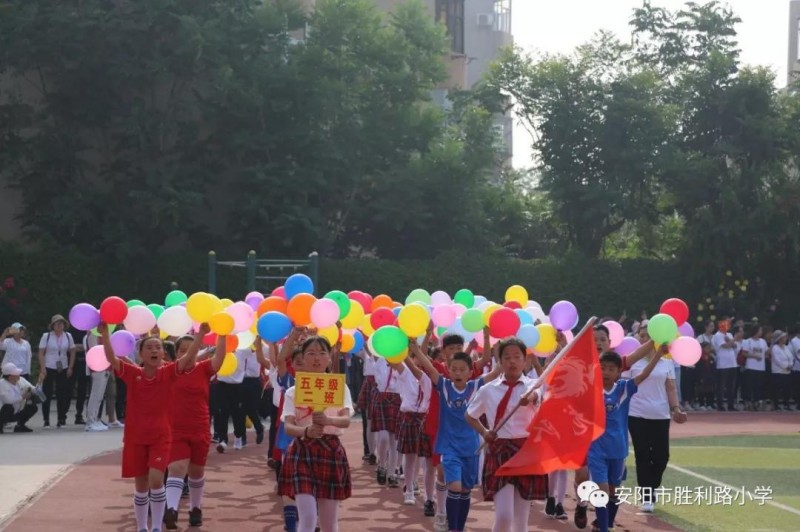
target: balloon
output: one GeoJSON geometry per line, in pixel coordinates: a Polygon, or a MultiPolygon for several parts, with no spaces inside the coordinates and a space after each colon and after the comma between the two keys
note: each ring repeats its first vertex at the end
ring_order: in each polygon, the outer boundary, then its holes
{"type": "Polygon", "coordinates": [[[370,321],[372,328],[376,330],[380,328],[385,326],[390,325],[394,322],[395,318],[394,314],[391,309],[385,308],[380,308],[376,310],[371,314],[370,321]]]}
{"type": "Polygon", "coordinates": [[[517,334],[519,338],[527,347],[531,347],[536,346],[539,342],[539,332],[533,324],[523,324],[520,328],[517,334]]]}
{"type": "Polygon", "coordinates": [[[147,308],[150,309],[154,316],[158,319],[164,311],[165,309],[162,305],[156,304],[147,305],[147,308]]]}
{"type": "Polygon", "coordinates": [[[363,321],[365,315],[364,308],[361,304],[354,300],[350,300],[349,313],[341,319],[342,326],[349,329],[356,329],[363,321]]]}
{"type": "Polygon", "coordinates": [[[396,318],[398,317],[402,309],[402,307],[396,307],[391,309],[394,316],[396,318]]]}
{"type": "MultiPolygon", "coordinates": [[[[216,312],[221,312],[221,311],[226,309],[235,303],[230,299],[226,298],[222,299],[219,299],[219,300],[214,303],[216,303],[215,308],[216,312]]],[[[212,297],[214,297],[213,294],[212,297]]]]}
{"type": "Polygon", "coordinates": [[[101,322],[102,321],[108,324],[118,324],[123,322],[128,312],[128,307],[124,300],[115,296],[107,297],[101,304],[99,309],[101,322]]]}
{"type": "Polygon", "coordinates": [[[434,308],[432,315],[432,320],[435,326],[440,327],[449,327],[452,325],[456,318],[455,310],[453,306],[446,304],[434,308]]]}
{"type": "Polygon", "coordinates": [[[452,305],[452,307],[455,311],[455,314],[457,318],[459,318],[467,311],[467,307],[461,304],[457,303],[452,305]]]}
{"type": "Polygon", "coordinates": [[[157,319],[157,324],[160,330],[171,336],[179,337],[188,333],[192,328],[192,320],[189,316],[185,307],[179,306],[172,306],[164,311],[157,319]]]}
{"type": "Polygon", "coordinates": [[[276,288],[271,292],[271,296],[277,297],[288,301],[285,290],[284,286],[281,286],[276,288]]]}
{"type": "Polygon", "coordinates": [[[239,345],[239,341],[237,336],[233,335],[229,335],[225,337],[225,346],[226,352],[233,352],[237,349],[239,345]]]}
{"type": "MultiPolygon", "coordinates": [[[[113,351],[119,357],[129,357],[134,353],[136,342],[136,337],[130,331],[122,330],[112,334],[110,340],[113,351]]],[[[95,371],[103,371],[92,368],[89,368],[95,371]]],[[[87,355],[87,363],[88,361],[88,353],[87,355]]]]}
{"type": "Polygon", "coordinates": [[[534,321],[533,317],[530,313],[523,309],[515,309],[515,313],[519,316],[521,325],[525,325],[527,324],[534,325],[534,321]]]}
{"type": "Polygon", "coordinates": [[[212,346],[216,346],[217,340],[217,336],[215,333],[211,332],[206,335],[204,335],[202,341],[203,345],[212,346]]]}
{"type": "Polygon", "coordinates": [[[408,305],[415,302],[420,302],[426,305],[431,304],[432,298],[430,294],[425,290],[420,288],[412,291],[407,297],[405,302],[407,306],[408,305]]]}
{"type": "Polygon", "coordinates": [[[144,306],[138,306],[130,308],[127,316],[123,323],[126,329],[135,335],[142,335],[150,332],[156,325],[156,319],[151,310],[144,306]]]}
{"type": "Polygon", "coordinates": [[[355,345],[355,340],[353,334],[348,332],[342,334],[341,342],[341,351],[345,353],[353,352],[352,351],[355,345]]]}
{"type": "Polygon", "coordinates": [[[329,344],[332,346],[340,340],[341,336],[341,332],[339,328],[334,324],[334,325],[324,328],[319,329],[317,333],[319,337],[320,336],[328,340],[329,344]]]}
{"type": "Polygon", "coordinates": [[[505,302],[514,302],[519,303],[520,307],[526,304],[528,300],[528,294],[527,290],[523,287],[519,285],[513,285],[506,290],[505,297],[505,302]]]}
{"type": "Polygon", "coordinates": [[[629,355],[639,348],[641,344],[638,340],[633,337],[625,337],[621,342],[616,348],[615,350],[619,355],[624,357],[629,355]]]}
{"type": "Polygon", "coordinates": [[[386,307],[387,308],[392,308],[393,302],[391,298],[387,295],[382,294],[375,297],[372,302],[371,307],[371,311],[374,313],[377,309],[386,307]]]}
{"type": "Polygon", "coordinates": [[[93,306],[87,303],[81,303],[74,306],[69,313],[69,322],[77,329],[83,331],[88,331],[96,327],[100,324],[101,319],[99,311],[93,306]]]}
{"type": "Polygon", "coordinates": [[[145,306],[145,303],[140,300],[136,299],[131,299],[133,300],[129,300],[126,304],[128,308],[131,308],[137,306],[145,306]]]}
{"type": "Polygon", "coordinates": [[[339,318],[340,312],[340,308],[336,301],[329,299],[319,299],[313,303],[310,315],[311,321],[317,329],[323,329],[335,325],[339,318]]]}
{"type": "Polygon", "coordinates": [[[238,360],[236,356],[232,353],[227,353],[224,358],[222,365],[219,370],[218,373],[219,376],[226,377],[233,375],[235,373],[238,366],[238,360]]]}
{"type": "Polygon", "coordinates": [[[249,330],[238,333],[236,336],[238,340],[238,344],[243,347],[247,347],[252,346],[256,339],[256,335],[249,330]]]}
{"type": "Polygon", "coordinates": [[[284,287],[287,300],[291,300],[299,294],[314,294],[314,286],[312,280],[306,274],[294,274],[286,280],[284,287]]]}
{"type": "Polygon", "coordinates": [[[485,310],[483,310],[483,315],[484,321],[487,325],[490,323],[490,319],[493,313],[500,309],[504,307],[490,301],[485,310]]]}
{"type": "Polygon", "coordinates": [[[464,312],[460,319],[463,328],[468,332],[476,333],[482,330],[485,326],[484,314],[479,309],[469,309],[464,312]]]}
{"type": "MultiPolygon", "coordinates": [[[[109,323],[108,330],[109,328],[109,333],[113,333],[116,328],[116,325],[110,324],[109,323]]],[[[100,336],[100,334],[96,327],[91,330],[91,334],[95,336],[100,336]]]]}
{"type": "Polygon", "coordinates": [[[324,297],[324,299],[332,300],[337,304],[339,311],[337,318],[337,321],[343,318],[349,314],[352,304],[348,295],[341,291],[335,290],[327,293],[324,297]]]}
{"type": "Polygon", "coordinates": [[[425,333],[430,323],[430,318],[425,308],[418,305],[412,304],[404,307],[400,312],[398,318],[399,327],[407,337],[415,337],[425,333]]]}
{"type": "Polygon", "coordinates": [[[371,314],[367,314],[363,319],[359,327],[362,332],[368,337],[370,337],[374,334],[375,330],[371,323],[371,314]]]}
{"type": "Polygon", "coordinates": [[[213,297],[209,294],[201,292],[197,292],[189,297],[186,304],[186,308],[189,315],[194,322],[202,323],[208,321],[214,313],[215,302],[213,297]]]}
{"type": "Polygon", "coordinates": [[[106,358],[104,348],[102,345],[98,345],[91,348],[86,354],[86,364],[90,370],[98,372],[104,371],[110,368],[111,364],[106,358]]]}
{"type": "Polygon", "coordinates": [[[164,306],[168,308],[179,305],[183,303],[187,302],[188,298],[186,294],[182,291],[178,290],[174,290],[169,292],[165,298],[164,306]]]}
{"type": "Polygon", "coordinates": [[[618,322],[609,320],[602,324],[608,329],[609,333],[610,348],[615,349],[622,342],[625,337],[625,333],[623,327],[618,322]]]}
{"type": "Polygon", "coordinates": [[[492,314],[489,321],[490,333],[493,337],[503,338],[515,335],[520,327],[520,319],[517,315],[514,310],[507,308],[500,308],[492,314]]]}
{"type": "Polygon", "coordinates": [[[253,311],[257,311],[260,305],[265,299],[264,295],[259,292],[254,291],[247,294],[245,298],[245,303],[250,306],[253,311]]]}
{"type": "Polygon", "coordinates": [[[550,322],[556,329],[561,331],[570,330],[574,325],[578,317],[578,311],[574,304],[568,301],[561,300],[557,302],[551,307],[549,315],[550,322]]]}
{"type": "Polygon", "coordinates": [[[448,305],[452,303],[452,299],[450,297],[446,292],[442,291],[435,291],[431,296],[431,303],[434,307],[442,305],[448,305]]]}
{"type": "Polygon", "coordinates": [[[521,304],[515,301],[508,301],[503,304],[503,307],[509,308],[514,310],[523,308],[521,304]]]}
{"type": "Polygon", "coordinates": [[[387,361],[394,364],[399,364],[403,362],[407,356],[408,354],[408,349],[406,349],[398,355],[393,357],[387,357],[387,361]]]}
{"type": "Polygon", "coordinates": [[[678,332],[679,336],[687,336],[694,337],[694,330],[690,323],[686,322],[678,327],[678,332]]]}
{"type": "Polygon", "coordinates": [[[354,345],[350,351],[353,353],[357,353],[361,351],[364,347],[364,337],[362,333],[358,331],[356,331],[352,333],[354,340],[354,345]]]}
{"type": "Polygon", "coordinates": [[[487,302],[487,298],[483,296],[479,295],[475,295],[474,298],[474,306],[478,306],[486,302],[487,302]]]}
{"type": "Polygon", "coordinates": [[[226,309],[226,313],[230,314],[234,321],[233,333],[239,333],[248,330],[251,326],[255,317],[255,313],[252,308],[248,303],[239,301],[235,303],[226,309]]]}
{"type": "Polygon", "coordinates": [[[399,355],[402,351],[408,347],[408,338],[399,328],[392,326],[385,326],[377,330],[372,338],[372,343],[376,354],[385,357],[393,357],[399,355]]]}
{"type": "Polygon", "coordinates": [[[285,314],[287,310],[288,304],[287,300],[276,296],[271,296],[264,299],[259,305],[257,309],[257,314],[259,317],[268,312],[273,311],[279,312],[285,314]]]}
{"type": "Polygon", "coordinates": [[[676,323],[677,327],[683,324],[689,319],[689,309],[687,304],[683,300],[676,298],[672,298],[663,302],[660,308],[660,313],[668,315],[672,317],[676,323]]]}
{"type": "Polygon", "coordinates": [[[677,335],[678,330],[677,325],[673,317],[666,314],[657,314],[649,320],[647,327],[647,332],[654,342],[658,344],[667,344],[674,340],[677,335]]]}
{"type": "Polygon", "coordinates": [[[544,354],[549,354],[553,352],[557,345],[557,332],[553,325],[549,324],[540,324],[535,326],[539,333],[539,343],[533,347],[536,352],[544,354]]]}
{"type": "Polygon", "coordinates": [[[311,309],[316,299],[313,295],[306,293],[301,293],[292,298],[289,302],[287,308],[287,316],[291,319],[295,326],[308,326],[311,322],[311,309]]]}
{"type": "Polygon", "coordinates": [[[358,291],[352,291],[348,293],[348,297],[353,301],[357,302],[362,308],[365,314],[371,313],[372,298],[366,294],[362,292],[358,291]]]}
{"type": "Polygon", "coordinates": [[[472,291],[468,289],[460,289],[455,295],[453,299],[455,303],[459,303],[463,305],[467,308],[472,308],[475,303],[475,297],[472,291]]]}
{"type": "Polygon", "coordinates": [[[682,336],[672,341],[669,347],[669,351],[674,361],[683,366],[692,366],[699,361],[702,353],[702,349],[699,343],[694,337],[688,336],[682,336]]]}
{"type": "Polygon", "coordinates": [[[259,336],[268,342],[277,342],[288,336],[292,329],[292,321],[286,316],[278,312],[270,311],[260,317],[258,320],[257,328],[259,336]]]}
{"type": "Polygon", "coordinates": [[[208,322],[212,332],[218,335],[228,335],[234,332],[235,322],[234,318],[226,312],[218,312],[211,317],[208,322]]]}

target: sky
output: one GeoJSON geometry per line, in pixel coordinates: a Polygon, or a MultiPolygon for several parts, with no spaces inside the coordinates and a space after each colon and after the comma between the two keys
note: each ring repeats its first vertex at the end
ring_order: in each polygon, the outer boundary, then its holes
{"type": "MultiPolygon", "coordinates": [[[[530,52],[534,51],[569,54],[577,46],[587,41],[598,29],[612,30],[627,42],[630,34],[627,24],[634,9],[642,5],[642,0],[512,0],[512,28],[515,44],[530,52]]],[[[787,76],[789,23],[789,0],[728,0],[721,3],[729,5],[742,21],[737,28],[743,64],[770,66],[777,74],[777,84],[781,87],[785,85],[787,76]]],[[[531,151],[531,137],[523,127],[517,124],[514,130],[514,167],[530,167],[531,151]]],[[[675,10],[685,5],[685,0],[651,0],[654,6],[675,10]]],[[[702,4],[706,0],[695,0],[702,4]]]]}

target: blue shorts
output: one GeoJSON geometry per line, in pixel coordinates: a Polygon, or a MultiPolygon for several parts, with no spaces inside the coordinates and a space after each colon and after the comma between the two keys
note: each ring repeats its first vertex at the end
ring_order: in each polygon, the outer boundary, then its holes
{"type": "Polygon", "coordinates": [[[618,487],[626,477],[626,468],[624,459],[610,459],[589,452],[588,464],[591,480],[598,484],[608,484],[611,486],[618,487]]]}
{"type": "Polygon", "coordinates": [[[470,490],[477,484],[478,478],[479,457],[477,455],[465,456],[443,455],[441,461],[444,472],[445,482],[448,485],[453,482],[460,482],[463,490],[470,490]]]}

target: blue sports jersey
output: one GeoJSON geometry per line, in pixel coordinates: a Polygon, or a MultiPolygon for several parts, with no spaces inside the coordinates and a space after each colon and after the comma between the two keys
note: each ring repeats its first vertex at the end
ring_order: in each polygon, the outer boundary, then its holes
{"type": "Polygon", "coordinates": [[[465,417],[468,403],[474,394],[484,383],[483,378],[468,381],[464,390],[458,391],[451,380],[440,376],[436,386],[438,392],[440,407],[439,425],[436,442],[435,453],[443,455],[447,454],[455,456],[470,456],[476,453],[479,446],[479,440],[477,432],[468,424],[465,417]]]}
{"type": "Polygon", "coordinates": [[[623,459],[628,457],[628,416],[630,400],[637,391],[638,387],[633,379],[619,379],[610,391],[604,391],[604,398],[606,417],[606,425],[605,432],[591,444],[590,454],[607,459],[623,459]]]}

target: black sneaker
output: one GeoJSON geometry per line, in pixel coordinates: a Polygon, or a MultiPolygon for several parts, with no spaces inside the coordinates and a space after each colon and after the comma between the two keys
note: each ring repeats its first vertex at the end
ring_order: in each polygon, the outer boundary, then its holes
{"type": "Polygon", "coordinates": [[[276,468],[276,463],[274,459],[273,458],[269,458],[267,462],[268,467],[271,469],[275,470],[276,468]]]}
{"type": "Polygon", "coordinates": [[[391,488],[395,488],[399,487],[399,481],[396,475],[392,475],[388,477],[387,485],[391,488]]]}
{"type": "Polygon", "coordinates": [[[58,421],[57,425],[57,429],[59,429],[65,426],[66,424],[66,422],[64,421],[58,421]]]}
{"type": "Polygon", "coordinates": [[[372,454],[370,455],[369,456],[369,465],[376,465],[377,463],[377,459],[376,455],[372,454]]]}
{"type": "Polygon", "coordinates": [[[387,484],[387,474],[385,469],[381,467],[378,467],[376,476],[378,484],[382,486],[387,484]]]}
{"type": "Polygon", "coordinates": [[[257,445],[262,443],[264,439],[264,431],[263,429],[259,431],[257,431],[256,436],[256,443],[257,445]]]}
{"type": "Polygon", "coordinates": [[[362,457],[362,462],[367,463],[369,463],[370,457],[371,456],[367,453],[365,453],[362,457]]]}
{"type": "Polygon", "coordinates": [[[549,496],[546,501],[545,509],[545,513],[547,517],[551,519],[555,518],[555,498],[549,496]]]}
{"type": "Polygon", "coordinates": [[[50,423],[49,421],[45,421],[43,427],[43,428],[48,429],[50,429],[50,423]]]}
{"type": "Polygon", "coordinates": [[[14,427],[13,432],[16,433],[28,433],[33,432],[33,430],[23,424],[18,424],[14,427]]]}
{"type": "Polygon", "coordinates": [[[189,525],[193,527],[197,527],[201,526],[203,521],[202,518],[202,509],[195,507],[189,513],[189,525]]]}
{"type": "Polygon", "coordinates": [[[164,514],[163,522],[166,530],[177,530],[177,524],[178,514],[177,510],[173,509],[167,508],[164,514]]]}
{"type": "Polygon", "coordinates": [[[84,418],[81,416],[83,415],[77,414],[75,418],[75,425],[84,425],[86,424],[84,418]]]}
{"type": "Polygon", "coordinates": [[[562,503],[557,503],[555,509],[555,519],[560,520],[568,520],[568,516],[564,509],[562,503]]]}
{"type": "Polygon", "coordinates": [[[425,501],[423,509],[424,509],[424,515],[430,517],[436,516],[435,515],[435,511],[434,502],[430,500],[426,500],[428,501],[425,501]]]}
{"type": "Polygon", "coordinates": [[[587,516],[587,507],[578,505],[576,508],[574,516],[574,522],[575,526],[579,529],[584,529],[587,525],[588,521],[587,516]]]}

